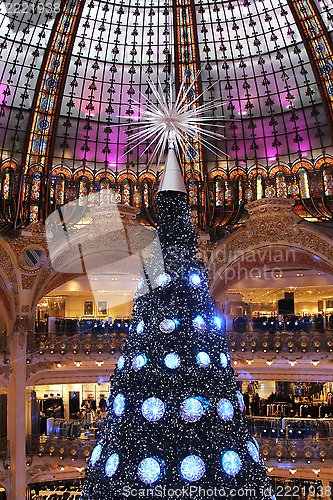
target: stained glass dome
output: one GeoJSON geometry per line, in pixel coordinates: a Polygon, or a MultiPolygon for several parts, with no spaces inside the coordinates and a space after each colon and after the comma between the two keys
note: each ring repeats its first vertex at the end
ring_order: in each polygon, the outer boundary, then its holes
{"type": "Polygon", "coordinates": [[[260,1],[248,0],[194,0],[191,5],[178,1],[142,0],[133,4],[126,0],[120,3],[104,0],[86,3],[50,1],[49,12],[13,15],[1,2],[0,23],[1,78],[0,83],[0,134],[1,140],[0,175],[2,229],[44,220],[50,211],[76,198],[82,200],[90,192],[92,204],[121,203],[137,207],[146,223],[155,224],[155,188],[160,169],[153,161],[149,165],[152,149],[148,143],[129,147],[128,143],[147,97],[155,100],[147,83],[149,78],[163,88],[170,73],[175,90],[180,88],[181,80],[190,85],[200,69],[197,82],[193,87],[193,100],[203,90],[197,105],[216,99],[224,108],[211,111],[214,116],[224,115],[224,121],[211,125],[225,135],[214,144],[227,154],[219,156],[212,150],[204,150],[195,141],[190,144],[193,159],[185,158],[183,162],[194,218],[199,226],[205,223],[217,237],[216,227],[237,223],[242,216],[244,202],[267,197],[292,197],[295,201],[294,209],[300,216],[316,220],[330,219],[332,214],[333,176],[333,114],[332,61],[333,4],[328,0],[301,1],[275,0],[260,1]],[[206,185],[209,196],[203,194],[202,184],[206,185]],[[206,210],[206,198],[211,206],[206,210]]]}

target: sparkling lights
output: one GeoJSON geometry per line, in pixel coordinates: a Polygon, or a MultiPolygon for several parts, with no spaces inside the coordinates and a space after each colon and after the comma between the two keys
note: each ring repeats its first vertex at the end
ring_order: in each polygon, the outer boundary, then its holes
{"type": "Polygon", "coordinates": [[[160,323],[159,327],[162,332],[168,334],[166,333],[170,333],[175,330],[176,326],[176,324],[173,320],[169,319],[165,319],[160,323]]]}
{"type": "Polygon", "coordinates": [[[209,366],[211,362],[211,360],[209,354],[203,351],[200,352],[196,354],[196,361],[198,365],[202,368],[205,368],[209,366]]]}
{"type": "Polygon", "coordinates": [[[221,461],[222,467],[226,474],[233,477],[236,476],[241,469],[242,465],[241,460],[238,454],[234,451],[230,450],[223,453],[222,456],[221,461]]]}
{"type": "Polygon", "coordinates": [[[90,458],[90,462],[93,467],[99,459],[101,455],[102,450],[102,446],[101,444],[97,444],[93,450],[90,458]]]}
{"type": "Polygon", "coordinates": [[[165,273],[161,273],[160,276],[159,274],[155,280],[155,281],[158,286],[164,287],[170,284],[171,280],[171,276],[169,274],[165,273]]]}
{"type": "Polygon", "coordinates": [[[199,456],[195,455],[189,455],[181,461],[180,466],[180,472],[181,476],[185,481],[192,482],[200,480],[204,475],[206,470],[205,465],[203,461],[199,456]]]}
{"type": "Polygon", "coordinates": [[[120,393],[114,398],[113,405],[113,411],[116,416],[120,416],[124,413],[125,409],[125,399],[124,395],[120,393]]]}
{"type": "Polygon", "coordinates": [[[147,421],[152,422],[156,422],[160,420],[164,415],[165,411],[165,406],[163,402],[158,398],[154,397],[153,397],[146,399],[143,403],[141,409],[142,414],[147,421]]]}
{"type": "Polygon", "coordinates": [[[112,477],[116,472],[118,468],[120,461],[119,455],[117,453],[113,453],[108,459],[105,465],[105,473],[107,477],[112,477]]]}
{"type": "Polygon", "coordinates": [[[246,444],[247,448],[248,451],[251,457],[254,460],[257,464],[260,458],[259,451],[257,447],[253,442],[249,440],[246,444]]]}
{"type": "Polygon", "coordinates": [[[183,401],[180,408],[180,414],[183,419],[187,422],[194,422],[200,420],[204,412],[204,407],[200,400],[196,397],[190,397],[183,401]]]}
{"type": "Polygon", "coordinates": [[[180,356],[176,353],[172,352],[172,353],[167,354],[164,359],[164,363],[166,367],[173,370],[178,368],[181,364],[181,360],[180,356]]]}
{"type": "Polygon", "coordinates": [[[140,354],[136,356],[135,356],[132,363],[132,368],[135,370],[133,371],[138,371],[144,366],[145,366],[148,360],[145,354],[140,354]]]}
{"type": "Polygon", "coordinates": [[[141,481],[145,484],[149,484],[150,485],[156,482],[160,478],[161,474],[161,467],[159,462],[156,458],[152,457],[148,457],[143,460],[139,463],[138,470],[138,476],[141,481]]]}
{"type": "Polygon", "coordinates": [[[226,368],[228,365],[228,359],[225,353],[221,353],[220,356],[220,360],[222,368],[226,368]]]}
{"type": "Polygon", "coordinates": [[[224,398],[218,402],[217,407],[217,411],[220,418],[227,421],[232,420],[234,416],[234,408],[232,404],[228,399],[224,398]]]}

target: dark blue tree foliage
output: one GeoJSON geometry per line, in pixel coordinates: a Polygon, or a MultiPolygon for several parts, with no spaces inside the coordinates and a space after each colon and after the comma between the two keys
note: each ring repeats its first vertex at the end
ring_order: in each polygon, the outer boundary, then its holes
{"type": "Polygon", "coordinates": [[[140,491],[146,497],[170,497],[179,489],[185,499],[190,490],[192,499],[205,498],[205,491],[215,490],[213,498],[255,499],[274,498],[256,442],[249,434],[244,415],[244,402],[237,385],[219,318],[215,314],[208,288],[208,275],[201,260],[197,259],[197,238],[192,224],[187,194],[163,190],[157,197],[159,223],[152,251],[140,278],[134,306],[132,326],[117,365],[108,400],[108,414],[103,432],[91,456],[82,495],[85,500],[118,499],[133,497],[140,491]]]}

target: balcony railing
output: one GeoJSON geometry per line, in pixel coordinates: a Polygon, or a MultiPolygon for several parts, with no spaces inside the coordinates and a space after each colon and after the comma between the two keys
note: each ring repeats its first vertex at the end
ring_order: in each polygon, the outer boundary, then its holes
{"type": "Polygon", "coordinates": [[[98,353],[113,353],[120,350],[124,341],[126,335],[121,333],[120,334],[114,333],[99,334],[85,333],[86,334],[78,333],[70,336],[65,332],[57,334],[48,334],[40,333],[30,335],[28,343],[28,352],[32,354],[43,353],[56,354],[66,354],[70,353],[77,354],[85,354],[89,355],[91,352],[98,353]]]}
{"type": "MultiPolygon", "coordinates": [[[[226,335],[231,351],[240,352],[298,352],[333,352],[333,331],[320,332],[277,332],[273,333],[256,331],[252,332],[239,333],[229,332],[226,335]]],[[[126,337],[126,333],[75,333],[70,335],[66,332],[62,332],[57,334],[37,333],[32,332],[29,337],[28,346],[28,352],[32,353],[48,353],[52,354],[57,353],[61,354],[74,353],[87,354],[88,356],[91,352],[102,353],[113,353],[120,350],[126,337]]]]}
{"type": "MultiPolygon", "coordinates": [[[[333,438],[327,438],[306,439],[267,438],[257,437],[260,447],[261,454],[265,460],[273,460],[293,462],[294,461],[305,461],[309,463],[313,461],[320,461],[333,460],[333,438]]],[[[96,443],[96,439],[59,437],[31,436],[27,436],[26,449],[27,456],[33,457],[37,455],[41,457],[44,456],[53,457],[61,459],[70,459],[73,461],[80,459],[86,460],[90,455],[96,443]]]]}
{"type": "Polygon", "coordinates": [[[333,331],[317,332],[304,332],[306,331],[292,332],[289,331],[269,332],[254,331],[241,333],[227,332],[227,339],[231,351],[252,352],[260,351],[263,352],[279,352],[283,351],[288,352],[317,352],[324,351],[333,352],[333,331]]]}

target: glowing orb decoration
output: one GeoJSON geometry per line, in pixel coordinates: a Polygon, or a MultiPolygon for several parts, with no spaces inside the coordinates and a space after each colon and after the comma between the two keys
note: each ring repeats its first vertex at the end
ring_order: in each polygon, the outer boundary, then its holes
{"type": "Polygon", "coordinates": [[[201,277],[196,273],[192,273],[189,278],[189,281],[192,287],[196,288],[200,286],[201,284],[201,277]]]}
{"type": "Polygon", "coordinates": [[[138,476],[141,481],[145,484],[149,484],[150,485],[156,482],[161,476],[161,467],[159,462],[156,458],[148,457],[143,460],[139,463],[138,470],[138,476]]]}
{"type": "Polygon", "coordinates": [[[254,462],[258,463],[260,458],[259,452],[257,447],[256,446],[253,442],[249,440],[246,444],[247,448],[248,451],[251,457],[254,461],[254,462]]]}
{"type": "Polygon", "coordinates": [[[169,274],[165,273],[161,273],[155,280],[155,281],[158,287],[159,286],[164,287],[170,284],[171,280],[171,276],[169,274]]]}
{"type": "Polygon", "coordinates": [[[243,397],[240,391],[236,391],[236,395],[241,412],[242,411],[244,411],[245,407],[245,405],[243,397]]]}
{"type": "Polygon", "coordinates": [[[159,326],[160,330],[164,333],[170,333],[175,330],[176,326],[176,324],[173,320],[169,319],[166,319],[162,321],[159,326]]]}
{"type": "Polygon", "coordinates": [[[196,354],[196,361],[198,365],[202,368],[206,368],[209,367],[211,360],[209,354],[203,351],[200,352],[196,354]]]}
{"type": "Polygon", "coordinates": [[[234,415],[234,408],[231,402],[227,399],[223,398],[218,402],[217,407],[217,411],[219,416],[222,420],[229,421],[233,419],[234,415]]]}
{"type": "Polygon", "coordinates": [[[142,334],[144,330],[145,325],[143,320],[141,320],[138,324],[136,328],[136,330],[138,334],[142,334]]]}
{"type": "Polygon", "coordinates": [[[197,315],[194,319],[192,323],[194,328],[198,331],[203,331],[205,328],[205,322],[201,315],[197,315]]]}
{"type": "Polygon", "coordinates": [[[186,481],[191,482],[197,481],[201,479],[205,473],[206,469],[205,465],[203,461],[199,456],[193,455],[189,455],[181,461],[180,466],[180,472],[182,479],[186,481]]]}
{"type": "Polygon", "coordinates": [[[234,451],[229,451],[223,452],[221,460],[222,467],[226,474],[233,477],[237,475],[237,473],[241,470],[242,464],[241,460],[238,454],[234,451]]]}
{"type": "Polygon", "coordinates": [[[122,355],[121,355],[118,360],[117,365],[117,367],[120,371],[121,370],[124,368],[125,362],[125,357],[122,355]]]}
{"type": "Polygon", "coordinates": [[[102,450],[102,446],[103,445],[99,444],[93,449],[90,459],[90,462],[93,467],[99,459],[101,455],[102,450]]]}
{"type": "Polygon", "coordinates": [[[221,318],[220,318],[217,316],[215,316],[213,321],[214,321],[215,326],[219,329],[221,329],[222,325],[222,321],[221,318]]]}
{"type": "Polygon", "coordinates": [[[124,413],[125,409],[125,399],[124,395],[120,393],[114,398],[113,405],[113,410],[116,416],[120,416],[124,413]]]}
{"type": "Polygon", "coordinates": [[[106,462],[105,467],[105,473],[107,477],[112,477],[116,472],[118,468],[120,461],[119,455],[117,453],[113,453],[108,459],[106,462]]]}
{"type": "Polygon", "coordinates": [[[146,399],[143,403],[141,409],[142,414],[147,421],[152,422],[156,422],[160,420],[164,415],[165,411],[165,406],[163,402],[158,398],[154,397],[153,397],[146,399]]]}
{"type": "Polygon", "coordinates": [[[196,397],[190,397],[183,401],[180,408],[180,416],[187,422],[195,422],[199,420],[202,416],[204,412],[204,408],[202,402],[196,397]]]}
{"type": "Polygon", "coordinates": [[[173,370],[178,368],[181,364],[181,359],[179,355],[173,352],[168,354],[167,354],[164,359],[165,366],[168,368],[173,370]]]}
{"type": "Polygon", "coordinates": [[[225,353],[221,353],[220,356],[220,360],[222,368],[227,368],[228,364],[228,359],[225,353]]]}
{"type": "Polygon", "coordinates": [[[148,361],[146,355],[144,354],[140,354],[134,357],[132,364],[132,368],[135,370],[133,371],[139,371],[147,362],[148,361]]]}

